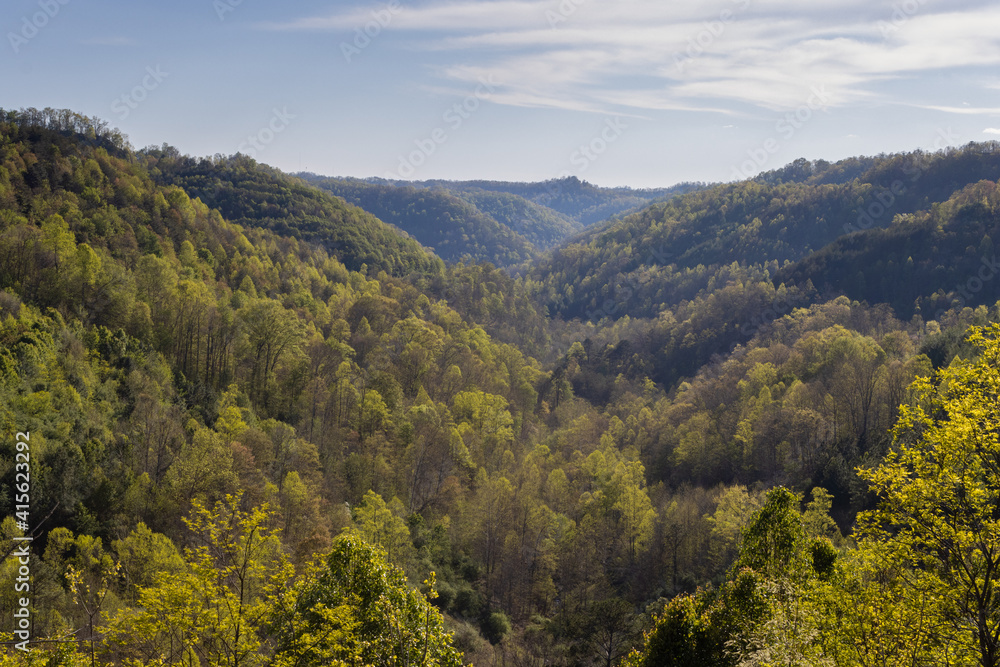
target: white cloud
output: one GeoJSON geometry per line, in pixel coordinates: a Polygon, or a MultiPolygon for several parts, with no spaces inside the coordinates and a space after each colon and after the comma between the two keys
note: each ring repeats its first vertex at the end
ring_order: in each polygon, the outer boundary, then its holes
{"type": "Polygon", "coordinates": [[[983,130],[984,135],[985,134],[996,135],[1000,135],[1000,128],[987,128],[983,130]]]}
{"type": "MultiPolygon", "coordinates": [[[[987,0],[957,0],[946,7],[920,4],[913,14],[866,0],[703,0],[697,3],[656,0],[428,0],[420,4],[401,3],[385,33],[407,34],[406,48],[436,52],[434,62],[450,59],[452,64],[436,65],[436,74],[454,83],[472,81],[488,73],[504,84],[493,100],[501,104],[594,110],[706,110],[730,113],[741,105],[781,111],[799,108],[819,85],[829,92],[830,107],[874,100],[909,104],[909,100],[892,98],[882,84],[889,80],[920,77],[934,72],[1000,66],[1000,7],[987,0]]],[[[264,27],[274,30],[318,30],[348,33],[372,20],[380,5],[351,8],[264,27]]],[[[962,108],[943,104],[927,108],[954,113],[994,113],[991,109],[962,108]]]]}
{"type": "Polygon", "coordinates": [[[996,115],[1000,114],[1000,107],[985,108],[981,107],[960,107],[944,106],[924,105],[919,107],[927,109],[948,113],[967,115],[996,115]]]}
{"type": "MultiPolygon", "coordinates": [[[[441,3],[415,8],[400,2],[398,8],[391,11],[393,28],[406,30],[461,31],[479,31],[487,29],[498,29],[527,28],[538,24],[544,13],[540,2],[521,0],[501,0],[493,2],[441,3]]],[[[387,5],[374,4],[370,7],[362,7],[332,13],[326,16],[304,18],[289,22],[262,26],[276,30],[315,30],[326,31],[351,30],[377,18],[378,13],[390,11],[387,5]]]]}

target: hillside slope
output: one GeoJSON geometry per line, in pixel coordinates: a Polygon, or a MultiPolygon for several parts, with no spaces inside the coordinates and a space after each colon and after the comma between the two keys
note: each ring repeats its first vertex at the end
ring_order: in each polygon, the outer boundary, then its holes
{"type": "MultiPolygon", "coordinates": [[[[950,634],[922,646],[922,664],[948,663],[956,617],[949,532],[938,561],[912,578],[941,577],[912,597],[897,594],[927,552],[908,554],[889,569],[849,531],[877,497],[856,470],[883,466],[885,454],[933,432],[943,433],[919,468],[951,475],[921,488],[956,500],[945,507],[932,496],[916,504],[921,516],[971,517],[960,536],[983,536],[979,519],[995,511],[999,327],[970,340],[970,326],[1000,321],[995,280],[975,267],[991,254],[1000,214],[995,144],[925,156],[857,158],[833,164],[798,162],[754,180],[679,197],[580,236],[538,266],[558,265],[563,277],[441,261],[392,227],[305,182],[240,157],[193,160],[166,148],[135,153],[121,134],[70,111],[0,112],[0,512],[0,554],[11,554],[25,533],[31,534],[32,657],[65,665],[185,663],[366,664],[391,658],[412,664],[670,665],[774,661],[744,648],[786,646],[757,631],[791,627],[814,655],[837,642],[854,665],[857,636],[842,624],[851,613],[890,633],[875,646],[904,654],[913,643],[905,633],[927,617],[950,634]],[[563,319],[532,298],[562,287],[565,314],[616,274],[612,263],[631,272],[589,321],[563,319]],[[982,304],[930,289],[976,269],[963,284],[982,304]],[[783,564],[761,563],[765,539],[794,551],[783,564]],[[894,440],[896,419],[925,410],[947,430],[911,421],[894,440]],[[964,453],[983,466],[942,466],[937,455],[964,453]],[[916,293],[921,310],[912,320],[891,311],[916,293]],[[951,468],[965,470],[976,494],[956,484],[951,468]],[[30,512],[16,498],[30,472],[30,512]],[[645,247],[654,237],[675,246],[645,247]]],[[[0,599],[11,608],[18,569],[0,565],[0,599]]],[[[0,663],[25,662],[9,643],[0,648],[0,663]]],[[[16,617],[3,614],[0,633],[10,638],[16,617]]]]}
{"type": "Polygon", "coordinates": [[[578,222],[548,207],[542,206],[514,194],[469,188],[448,191],[473,205],[478,209],[526,238],[537,248],[543,250],[548,249],[582,230],[583,226],[578,222]]]}
{"type": "Polygon", "coordinates": [[[270,229],[281,235],[293,237],[319,244],[354,271],[365,265],[373,272],[384,270],[391,275],[402,276],[412,272],[438,272],[443,264],[418,244],[370,214],[300,180],[241,155],[198,159],[180,155],[175,149],[165,148],[145,150],[142,154],[156,183],[181,187],[193,198],[198,198],[211,208],[217,208],[228,220],[246,226],[270,229]]]}
{"type": "Polygon", "coordinates": [[[931,209],[895,218],[891,226],[860,231],[841,238],[800,261],[777,272],[774,281],[792,284],[812,284],[823,293],[841,293],[871,303],[889,303],[901,317],[908,319],[918,312],[926,319],[935,319],[952,307],[991,306],[1000,296],[1000,271],[993,239],[1000,238],[1000,189],[996,181],[984,180],[965,187],[931,209]]]}
{"type": "Polygon", "coordinates": [[[506,266],[523,262],[534,257],[536,250],[529,240],[480,210],[474,205],[443,191],[384,185],[353,179],[340,179],[311,176],[308,183],[344,199],[408,233],[448,262],[489,262],[497,266],[506,266]]]}
{"type": "Polygon", "coordinates": [[[676,197],[593,231],[537,262],[526,274],[551,310],[564,316],[597,319],[624,315],[649,317],[723,283],[734,267],[760,267],[773,275],[786,263],[801,260],[841,237],[862,229],[888,227],[896,215],[916,213],[946,200],[968,184],[1000,178],[1000,153],[995,142],[932,154],[918,153],[813,165],[800,164],[739,183],[721,185],[676,197]],[[849,175],[863,169],[857,178],[849,175]]]}
{"type": "Polygon", "coordinates": [[[667,199],[673,195],[699,189],[705,186],[695,183],[684,183],[665,188],[635,189],[624,187],[612,188],[597,186],[573,176],[563,178],[531,183],[476,180],[470,181],[452,181],[434,180],[411,183],[418,187],[442,188],[457,193],[479,190],[511,194],[548,208],[578,222],[585,227],[608,219],[627,211],[644,207],[655,201],[667,199]]]}

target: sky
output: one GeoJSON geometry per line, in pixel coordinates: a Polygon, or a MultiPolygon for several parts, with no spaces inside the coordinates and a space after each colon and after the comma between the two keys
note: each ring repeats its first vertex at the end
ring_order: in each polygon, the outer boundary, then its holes
{"type": "Polygon", "coordinates": [[[288,172],[306,171],[333,176],[432,179],[538,181],[570,175],[603,186],[662,187],[685,181],[728,182],[782,166],[798,158],[836,160],[847,156],[935,149],[1000,138],[1000,2],[981,0],[433,0],[320,1],[212,0],[5,0],[0,7],[0,108],[69,108],[119,127],[137,148],[167,143],[194,157],[241,152],[288,172]]]}

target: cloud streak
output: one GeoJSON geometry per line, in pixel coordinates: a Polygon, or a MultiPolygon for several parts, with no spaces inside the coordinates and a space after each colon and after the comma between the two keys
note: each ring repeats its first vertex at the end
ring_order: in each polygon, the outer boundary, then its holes
{"type": "MultiPolygon", "coordinates": [[[[396,43],[415,52],[436,52],[435,75],[451,82],[465,84],[490,75],[506,83],[492,101],[502,104],[623,113],[665,110],[710,111],[730,114],[755,109],[786,110],[800,106],[816,85],[826,87],[833,106],[861,103],[916,103],[887,94],[884,83],[933,73],[1000,66],[1000,7],[986,1],[958,1],[946,6],[917,3],[909,14],[890,3],[859,0],[816,0],[810,3],[787,0],[712,0],[696,3],[677,3],[658,0],[484,0],[433,1],[402,7],[389,32],[406,38],[396,43]]],[[[363,6],[261,27],[281,31],[350,31],[370,20],[374,6],[363,6]]],[[[942,105],[928,108],[951,113],[997,113],[989,107],[971,109],[942,105]]]]}

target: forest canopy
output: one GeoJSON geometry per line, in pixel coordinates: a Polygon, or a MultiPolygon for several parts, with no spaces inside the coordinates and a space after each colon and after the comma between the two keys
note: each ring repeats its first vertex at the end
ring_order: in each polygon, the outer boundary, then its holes
{"type": "Polygon", "coordinates": [[[544,184],[453,183],[447,193],[423,184],[350,183],[361,205],[241,155],[191,158],[165,145],[136,151],[108,124],[65,110],[0,111],[0,556],[0,607],[31,612],[31,655],[17,649],[19,622],[8,613],[0,621],[0,664],[233,665],[365,664],[744,665],[998,664],[995,576],[1000,282],[987,274],[998,218],[996,143],[946,151],[795,164],[741,183],[652,192],[609,192],[569,182],[559,209],[540,202],[544,184]],[[398,231],[393,216],[418,204],[426,226],[455,243],[456,252],[398,231]],[[582,228],[584,211],[631,197],[643,209],[582,228]],[[30,537],[30,601],[20,606],[16,551],[30,537]],[[856,225],[889,191],[895,202],[865,230],[856,225]],[[17,500],[22,474],[30,476],[30,512],[17,500]],[[524,214],[533,222],[517,232],[508,224],[524,214]]]}

